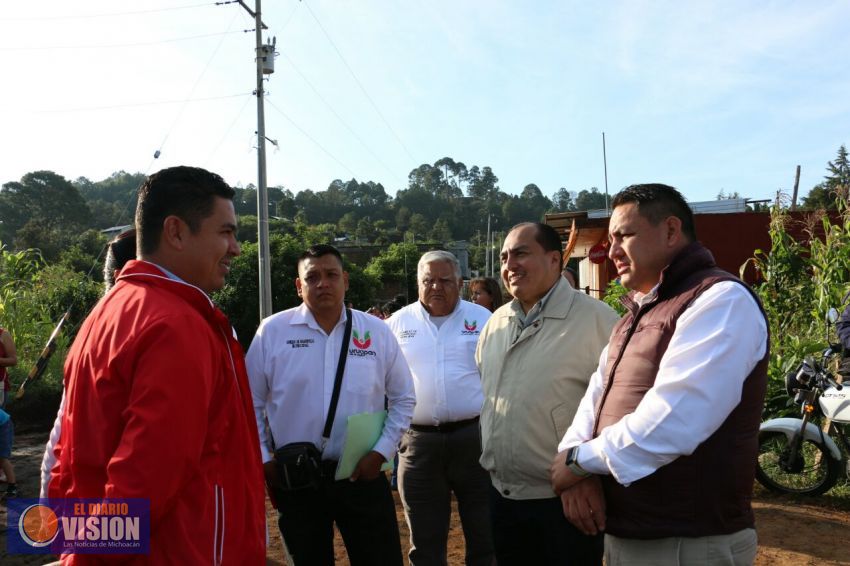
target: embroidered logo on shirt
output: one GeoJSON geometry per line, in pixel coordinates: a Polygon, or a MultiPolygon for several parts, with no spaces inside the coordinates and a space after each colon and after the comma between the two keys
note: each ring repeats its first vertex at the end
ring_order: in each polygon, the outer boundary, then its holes
{"type": "Polygon", "coordinates": [[[412,330],[401,330],[398,334],[398,339],[401,340],[406,339],[410,339],[414,338],[418,330],[414,329],[410,329],[412,330]]]}
{"type": "Polygon", "coordinates": [[[313,342],[314,344],[314,339],[295,339],[291,340],[287,340],[286,343],[292,347],[290,348],[305,348],[309,347],[313,342]]]}
{"type": "Polygon", "coordinates": [[[364,335],[362,340],[361,340],[357,330],[353,330],[353,342],[356,347],[360,349],[367,349],[371,344],[371,339],[370,332],[367,330],[364,335]]]}
{"type": "Polygon", "coordinates": [[[480,333],[477,329],[477,320],[473,320],[470,324],[465,318],[464,321],[464,328],[461,332],[462,335],[476,335],[480,333]]]}
{"type": "Polygon", "coordinates": [[[368,330],[364,333],[362,339],[357,330],[352,330],[352,342],[356,348],[349,348],[349,355],[360,357],[367,356],[376,356],[376,351],[367,349],[372,345],[372,339],[368,330]]]}

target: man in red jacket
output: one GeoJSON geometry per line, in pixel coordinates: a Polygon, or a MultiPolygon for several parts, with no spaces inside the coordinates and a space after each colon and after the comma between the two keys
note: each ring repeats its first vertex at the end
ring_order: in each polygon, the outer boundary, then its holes
{"type": "MultiPolygon", "coordinates": [[[[225,315],[215,307],[207,294],[222,287],[233,257],[239,255],[232,190],[219,176],[198,168],[174,167],[155,173],[140,187],[136,216],[138,260],[128,261],[112,291],[104,296],[84,322],[68,355],[65,367],[66,406],[48,493],[51,498],[141,498],[150,500],[150,555],[134,557],[143,563],[204,564],[265,564],[265,530],[263,477],[257,432],[242,354],[225,315]]],[[[78,564],[92,561],[92,554],[64,554],[62,562],[78,564]]]]}

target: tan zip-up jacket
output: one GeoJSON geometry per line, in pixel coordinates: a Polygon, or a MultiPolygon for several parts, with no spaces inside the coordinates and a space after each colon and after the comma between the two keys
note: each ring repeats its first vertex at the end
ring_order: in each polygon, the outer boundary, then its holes
{"type": "Polygon", "coordinates": [[[619,316],[606,304],[574,289],[560,276],[539,317],[530,325],[520,332],[519,316],[522,312],[519,302],[515,300],[497,310],[482,330],[476,353],[476,360],[481,374],[484,399],[481,416],[482,455],[481,464],[490,473],[493,486],[507,499],[534,499],[555,497],[549,479],[549,466],[584,394],[591,376],[598,366],[599,357],[619,316]]]}

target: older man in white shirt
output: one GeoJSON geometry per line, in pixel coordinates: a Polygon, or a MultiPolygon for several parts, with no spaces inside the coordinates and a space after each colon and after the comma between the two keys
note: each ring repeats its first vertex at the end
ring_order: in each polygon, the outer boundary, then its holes
{"type": "Polygon", "coordinates": [[[480,445],[479,416],[483,399],[479,374],[474,357],[480,331],[491,315],[487,309],[460,299],[462,281],[457,258],[447,251],[430,251],[422,256],[418,265],[419,301],[396,312],[387,322],[398,340],[412,371],[417,400],[410,429],[403,437],[400,447],[399,488],[411,534],[410,563],[415,566],[446,565],[451,493],[455,494],[466,542],[466,565],[491,565],[494,558],[489,516],[489,477],[480,464],[480,445]]]}
{"type": "Polygon", "coordinates": [[[402,565],[402,556],[394,504],[386,476],[379,471],[382,464],[392,459],[403,431],[408,429],[415,401],[410,371],[392,333],[380,319],[356,310],[348,311],[353,319],[350,343],[343,347],[347,315],[343,303],[349,280],[338,251],[327,244],[310,247],[299,259],[296,286],[304,304],[266,318],[261,324],[246,357],[267,480],[278,505],[280,530],[295,564],[334,564],[333,523],[339,527],[352,565],[402,565]],[[319,487],[285,491],[279,484],[270,445],[278,447],[297,442],[310,442],[321,449],[323,475],[319,487]],[[386,398],[388,413],[379,438],[368,453],[361,458],[350,478],[335,482],[334,473],[343,449],[349,415],[383,410],[386,398]],[[329,410],[341,347],[345,348],[346,363],[332,428],[325,446],[323,428],[329,410]]]}

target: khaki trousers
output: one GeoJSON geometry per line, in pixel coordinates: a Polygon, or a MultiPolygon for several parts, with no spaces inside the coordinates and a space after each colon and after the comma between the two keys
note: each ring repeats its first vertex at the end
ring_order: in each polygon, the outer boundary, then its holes
{"type": "Polygon", "coordinates": [[[757,537],[754,529],[745,529],[731,534],[693,538],[683,537],[676,537],[648,540],[628,539],[605,534],[605,566],[676,566],[680,565],[733,566],[749,566],[753,564],[757,550],[757,537]]]}

